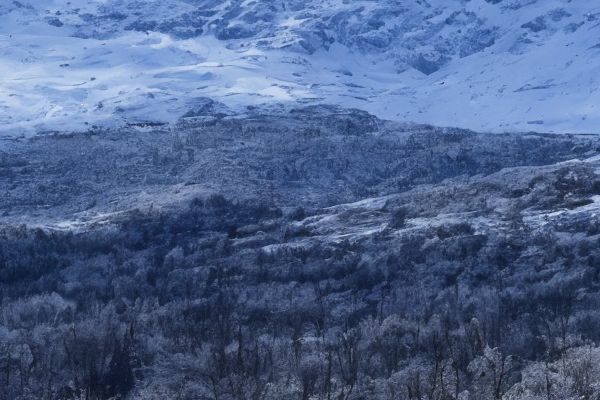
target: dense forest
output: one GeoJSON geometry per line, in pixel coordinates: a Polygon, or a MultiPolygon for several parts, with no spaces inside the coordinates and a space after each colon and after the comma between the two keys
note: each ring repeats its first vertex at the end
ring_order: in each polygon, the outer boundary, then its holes
{"type": "Polygon", "coordinates": [[[308,399],[504,400],[600,399],[600,216],[597,211],[600,192],[596,139],[576,136],[495,135],[488,142],[475,132],[389,125],[362,115],[329,113],[308,123],[305,114],[199,124],[168,132],[137,133],[126,146],[115,132],[99,138],[84,134],[13,142],[0,156],[0,182],[8,190],[0,197],[3,214],[0,226],[0,400],[90,400],[113,399],[159,400],[308,399]],[[106,212],[112,193],[107,188],[118,189],[121,202],[105,218],[91,218],[106,212]],[[152,202],[131,204],[141,189],[153,194],[152,202]],[[210,171],[199,167],[209,155],[221,161],[210,171]],[[204,185],[187,197],[176,197],[177,191],[204,185]],[[59,224],[78,212],[78,223],[59,224]],[[94,177],[93,182],[74,179],[77,174],[94,177]],[[26,160],[28,153],[41,155],[38,159],[26,160]],[[234,148],[238,158],[227,158],[234,148]]]}

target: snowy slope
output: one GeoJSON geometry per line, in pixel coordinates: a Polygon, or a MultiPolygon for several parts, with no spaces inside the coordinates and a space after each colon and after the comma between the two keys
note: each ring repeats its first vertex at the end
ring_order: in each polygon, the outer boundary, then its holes
{"type": "Polygon", "coordinates": [[[0,133],[21,134],[52,130],[86,130],[93,126],[111,126],[135,123],[171,123],[194,108],[206,97],[214,98],[235,109],[264,104],[292,106],[309,103],[332,103],[366,110],[383,118],[493,131],[597,132],[600,121],[600,5],[590,0],[503,0],[329,1],[104,0],[6,0],[0,3],[0,133]]]}

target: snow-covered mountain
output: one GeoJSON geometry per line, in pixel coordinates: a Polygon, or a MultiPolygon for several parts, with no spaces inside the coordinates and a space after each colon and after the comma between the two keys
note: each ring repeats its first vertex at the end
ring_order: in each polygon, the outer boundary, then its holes
{"type": "Polygon", "coordinates": [[[300,104],[329,103],[362,109],[383,118],[493,131],[596,132],[600,119],[600,4],[591,0],[327,0],[229,1],[207,0],[3,0],[0,5],[0,132],[15,134],[54,130],[85,130],[95,126],[110,126],[135,123],[171,123],[204,104],[207,97],[218,100],[236,111],[250,106],[296,107],[300,104]]]}

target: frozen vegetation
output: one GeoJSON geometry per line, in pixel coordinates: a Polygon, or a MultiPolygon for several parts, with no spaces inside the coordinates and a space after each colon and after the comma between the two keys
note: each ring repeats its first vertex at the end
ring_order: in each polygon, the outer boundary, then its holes
{"type": "Polygon", "coordinates": [[[0,400],[600,400],[600,165],[599,109],[600,7],[591,0],[264,0],[0,0],[0,400]]]}
{"type": "Polygon", "coordinates": [[[383,121],[363,112],[332,107],[310,107],[286,111],[227,116],[225,106],[210,101],[172,128],[113,130],[5,140],[0,162],[0,212],[3,216],[0,231],[0,399],[156,399],[349,399],[465,400],[596,399],[600,394],[600,313],[600,250],[600,138],[595,136],[523,134],[486,134],[383,121]]]}

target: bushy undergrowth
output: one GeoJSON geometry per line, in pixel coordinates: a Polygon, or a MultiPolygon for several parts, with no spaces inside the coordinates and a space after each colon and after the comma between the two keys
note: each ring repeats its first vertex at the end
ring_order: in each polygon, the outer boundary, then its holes
{"type": "Polygon", "coordinates": [[[267,203],[230,201],[218,195],[193,201],[187,210],[174,213],[132,212],[113,226],[79,233],[52,232],[24,227],[2,229],[0,243],[0,292],[2,296],[0,335],[0,395],[6,399],[378,399],[470,399],[595,398],[600,375],[595,365],[600,356],[600,318],[598,312],[600,254],[594,220],[549,225],[535,230],[494,228],[478,233],[468,221],[415,230],[403,229],[412,216],[410,209],[389,210],[391,225],[378,234],[362,240],[323,241],[309,231],[294,238],[287,236],[299,218],[297,210],[287,214],[267,203]],[[560,231],[578,235],[575,246],[560,231]]]}

